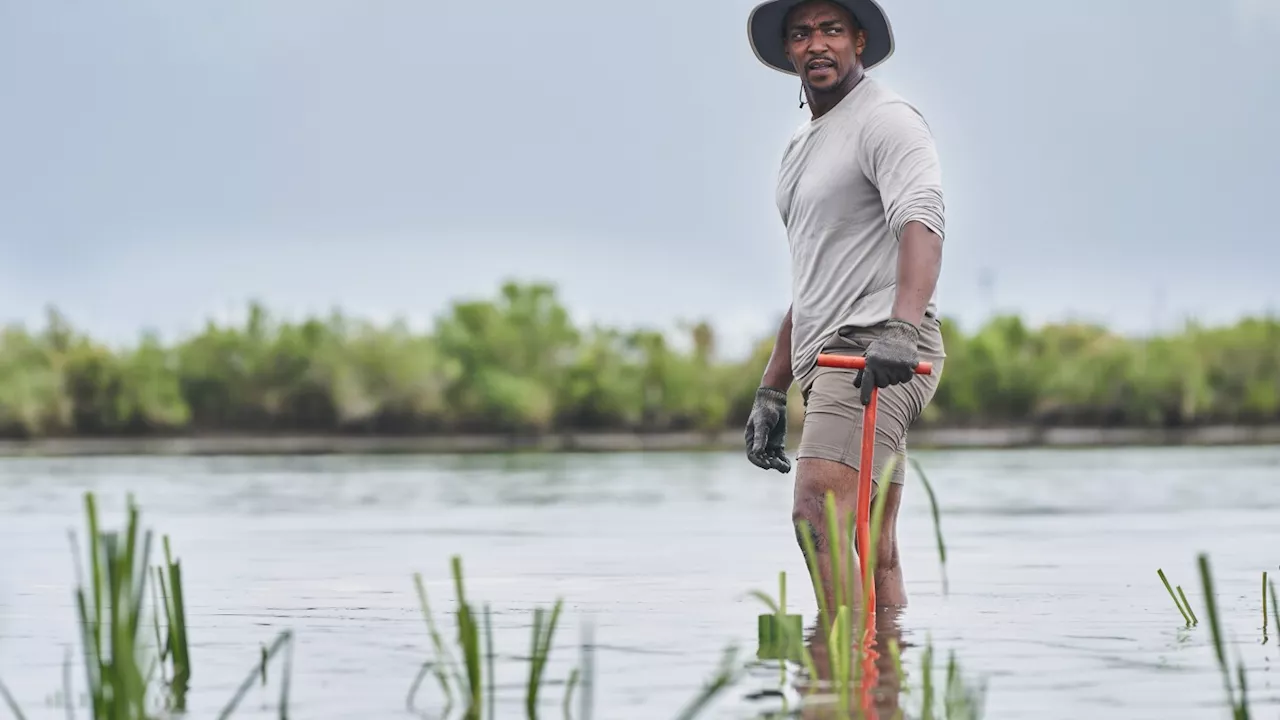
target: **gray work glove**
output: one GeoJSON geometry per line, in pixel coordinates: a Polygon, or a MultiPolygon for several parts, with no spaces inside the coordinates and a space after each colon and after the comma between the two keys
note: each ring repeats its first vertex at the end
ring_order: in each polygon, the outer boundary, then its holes
{"type": "Polygon", "coordinates": [[[891,319],[885,323],[883,332],[869,344],[865,354],[865,369],[859,370],[854,380],[854,385],[861,390],[861,401],[864,406],[870,403],[873,388],[882,388],[910,381],[914,376],[918,358],[919,331],[914,325],[902,320],[891,319]]]}
{"type": "Polygon", "coordinates": [[[791,461],[785,456],[786,414],[787,393],[773,388],[761,387],[757,389],[745,432],[748,459],[757,466],[764,469],[774,469],[785,475],[791,468],[791,461]]]}

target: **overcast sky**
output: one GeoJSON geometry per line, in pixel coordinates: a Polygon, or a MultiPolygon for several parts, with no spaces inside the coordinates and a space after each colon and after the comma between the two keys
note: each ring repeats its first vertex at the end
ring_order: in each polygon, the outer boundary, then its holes
{"type": "MultiPolygon", "coordinates": [[[[730,350],[766,332],[789,301],[788,253],[772,193],[781,151],[807,111],[797,108],[798,81],[760,66],[744,39],[751,0],[653,0],[603,3],[575,0],[0,0],[0,319],[38,322],[46,302],[58,305],[80,326],[111,340],[130,340],[145,326],[173,334],[196,329],[207,316],[238,315],[252,296],[287,314],[341,308],[379,320],[400,314],[424,324],[452,298],[492,294],[504,277],[554,280],[578,318],[669,327],[680,318],[713,320],[730,350]]],[[[943,312],[975,324],[996,304],[1036,322],[1079,315],[1137,331],[1190,314],[1215,322],[1266,310],[1278,300],[1280,179],[1280,0],[1087,0],[1074,2],[883,0],[897,32],[897,53],[874,74],[920,107],[934,129],[943,161],[949,226],[940,298],[943,312]]]]}

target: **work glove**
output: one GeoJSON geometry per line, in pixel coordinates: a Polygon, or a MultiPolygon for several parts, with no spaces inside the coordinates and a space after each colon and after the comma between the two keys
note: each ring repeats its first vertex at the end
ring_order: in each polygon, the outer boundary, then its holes
{"type": "Polygon", "coordinates": [[[774,469],[783,474],[790,472],[791,463],[784,453],[786,430],[786,411],[787,393],[773,388],[761,387],[756,390],[755,397],[748,420],[745,432],[748,459],[757,466],[764,469],[774,469]]]}
{"type": "Polygon", "coordinates": [[[919,329],[905,321],[893,319],[887,321],[881,334],[869,344],[865,353],[865,368],[858,371],[853,384],[861,390],[861,401],[864,406],[870,404],[872,389],[908,382],[913,378],[918,361],[919,329]]]}

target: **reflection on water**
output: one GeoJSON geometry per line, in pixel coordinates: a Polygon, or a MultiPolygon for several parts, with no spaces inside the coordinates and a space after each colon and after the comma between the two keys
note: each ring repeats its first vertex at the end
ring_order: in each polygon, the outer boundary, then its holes
{"type": "MultiPolygon", "coordinates": [[[[795,661],[787,666],[797,670],[790,679],[778,681],[748,696],[750,700],[774,702],[756,716],[756,720],[778,720],[785,717],[844,720],[860,711],[866,720],[890,720],[904,713],[906,717],[919,717],[922,710],[930,707],[939,719],[972,720],[982,717],[984,685],[969,678],[954,656],[942,657],[927,639],[921,648],[904,629],[902,608],[881,607],[877,612],[874,632],[867,634],[862,643],[851,643],[841,663],[851,660],[859,665],[852,676],[836,674],[831,652],[840,650],[820,629],[820,619],[815,617],[805,632],[804,645],[813,664],[814,674],[808,675],[803,662],[795,661]],[[848,685],[848,712],[842,709],[838,693],[841,680],[848,685]],[[914,657],[918,665],[909,668],[902,666],[902,656],[914,657]]],[[[778,664],[771,660],[756,665],[762,669],[757,678],[762,684],[771,672],[777,674],[778,664]]]]}
{"type": "MultiPolygon", "coordinates": [[[[194,718],[218,711],[257,659],[258,647],[286,628],[295,631],[294,716],[324,719],[402,716],[409,683],[431,652],[412,588],[412,573],[421,571],[434,598],[451,596],[448,557],[465,557],[470,597],[491,603],[499,662],[498,702],[518,715],[533,608],[564,597],[567,604],[546,674],[563,680],[578,658],[578,631],[588,618],[594,624],[597,718],[673,718],[716,667],[725,644],[752,647],[760,606],[745,591],[769,586],[779,571],[808,580],[790,523],[791,479],[758,471],[736,453],[654,454],[410,457],[10,459],[0,463],[0,674],[34,718],[63,716],[42,701],[60,686],[64,651],[76,645],[68,528],[81,526],[82,492],[94,489],[109,523],[119,523],[126,493],[135,494],[148,525],[169,536],[184,565],[194,666],[190,699],[194,718]]],[[[944,687],[946,654],[954,649],[967,677],[987,681],[986,718],[1197,718],[1221,716],[1224,692],[1204,625],[1187,630],[1154,571],[1159,567],[1201,608],[1195,553],[1211,553],[1229,650],[1248,665],[1251,702],[1263,717],[1280,707],[1280,647],[1261,643],[1260,576],[1280,571],[1280,448],[1194,449],[920,453],[943,507],[951,594],[943,596],[927,499],[910,478],[898,526],[910,606],[898,616],[882,617],[877,638],[900,638],[906,678],[897,676],[882,645],[877,664],[882,702],[891,702],[893,683],[917,687],[922,649],[932,640],[938,689],[944,687]]],[[[778,684],[775,671],[755,670],[702,717],[757,718],[775,699],[748,699],[778,684]]],[[[251,692],[238,717],[270,717],[275,690],[251,692]]],[[[792,612],[817,617],[811,594],[792,591],[792,612]]],[[[551,685],[545,695],[548,711],[557,713],[563,685],[551,685]]],[[[821,638],[810,638],[815,660],[830,652],[821,638]]]]}

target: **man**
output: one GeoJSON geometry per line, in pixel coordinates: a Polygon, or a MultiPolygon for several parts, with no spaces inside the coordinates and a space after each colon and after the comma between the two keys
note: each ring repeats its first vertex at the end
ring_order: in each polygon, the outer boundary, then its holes
{"type": "Polygon", "coordinates": [[[860,568],[851,578],[831,578],[831,552],[842,547],[840,568],[848,567],[845,540],[856,504],[863,413],[873,387],[881,388],[873,466],[877,494],[881,473],[893,455],[898,459],[888,486],[875,575],[877,603],[899,607],[907,604],[896,540],[896,520],[903,488],[907,430],[934,396],[945,355],[935,303],[944,232],[944,209],[939,162],[929,128],[914,107],[865,73],[893,54],[893,38],[889,21],[874,0],[767,0],[753,10],[748,25],[749,40],[758,59],[772,69],[799,76],[813,116],[798,129],[784,152],[775,196],[792,252],[792,304],[782,322],[745,430],[748,456],[754,465],[788,474],[792,465],[785,452],[787,389],[797,381],[805,404],[805,421],[798,451],[792,520],[812,533],[828,607],[835,607],[835,582],[845,582],[855,603],[862,591],[860,568]],[[865,372],[815,367],[818,353],[865,355],[865,372]],[[841,538],[828,537],[824,505],[829,489],[836,499],[841,538]],[[915,376],[912,369],[920,360],[933,362],[932,375],[915,376]]]}

